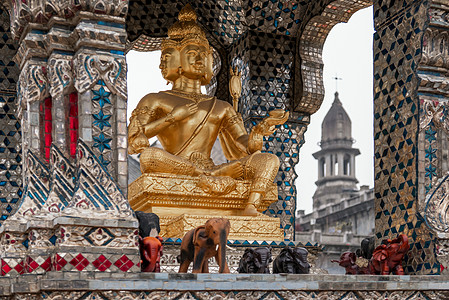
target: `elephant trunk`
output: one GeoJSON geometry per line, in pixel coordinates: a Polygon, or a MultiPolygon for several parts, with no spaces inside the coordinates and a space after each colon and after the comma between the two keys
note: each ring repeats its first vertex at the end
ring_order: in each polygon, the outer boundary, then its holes
{"type": "Polygon", "coordinates": [[[151,247],[150,251],[151,251],[150,259],[150,263],[149,268],[150,272],[155,272],[158,256],[159,249],[157,248],[159,247],[151,247]]]}
{"type": "Polygon", "coordinates": [[[219,262],[216,263],[218,263],[220,267],[219,269],[219,273],[223,273],[225,269],[226,263],[226,248],[227,238],[227,234],[226,230],[222,230],[220,233],[220,244],[218,256],[219,258],[219,262]]]}
{"type": "Polygon", "coordinates": [[[291,274],[295,274],[296,273],[295,270],[294,264],[291,262],[287,262],[284,267],[284,272],[291,274]]]}
{"type": "Polygon", "coordinates": [[[259,253],[259,257],[256,257],[256,261],[257,273],[264,273],[267,265],[268,258],[268,254],[266,253],[259,253]]]}

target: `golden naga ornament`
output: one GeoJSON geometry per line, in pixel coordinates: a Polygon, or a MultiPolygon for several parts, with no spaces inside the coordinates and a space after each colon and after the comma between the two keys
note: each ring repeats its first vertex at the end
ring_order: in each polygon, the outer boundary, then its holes
{"type": "Polygon", "coordinates": [[[230,93],[233,99],[233,107],[237,112],[238,110],[238,102],[241,95],[242,87],[241,74],[236,66],[234,70],[231,66],[230,70],[231,80],[230,78],[229,87],[230,93]]]}
{"type": "MultiPolygon", "coordinates": [[[[162,50],[160,67],[163,77],[173,85],[172,90],[149,94],[142,98],[131,116],[128,130],[129,154],[140,153],[140,160],[142,176],[129,186],[129,198],[131,206],[135,209],[155,212],[164,219],[176,218],[182,214],[209,216],[231,216],[242,217],[249,222],[252,216],[268,218],[260,213],[266,209],[269,204],[277,200],[276,196],[270,194],[275,186],[273,182],[278,172],[279,160],[274,154],[262,153],[263,136],[273,134],[276,125],[282,124],[288,119],[289,113],[282,110],[271,111],[268,117],[252,128],[249,135],[246,130],[241,117],[229,103],[201,93],[201,86],[209,83],[212,77],[212,52],[203,30],[196,22],[197,18],[191,6],[187,5],[179,12],[179,20],[168,30],[168,38],[162,42],[162,50]],[[211,151],[217,137],[229,162],[216,166],[210,157],[211,151]],[[164,149],[150,147],[148,139],[156,136],[164,149]],[[220,194],[223,189],[226,193],[220,194]]],[[[235,70],[230,86],[231,93],[237,100],[241,92],[241,84],[240,73],[235,70]]]]}

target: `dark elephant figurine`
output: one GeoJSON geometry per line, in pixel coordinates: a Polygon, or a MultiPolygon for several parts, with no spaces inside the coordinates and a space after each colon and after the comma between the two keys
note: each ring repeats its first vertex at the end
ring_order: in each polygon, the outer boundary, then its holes
{"type": "Polygon", "coordinates": [[[310,270],[310,266],[307,260],[308,252],[305,248],[299,247],[292,248],[288,247],[285,247],[276,258],[273,263],[273,273],[280,273],[303,274],[308,274],[310,270]]]}
{"type": "Polygon", "coordinates": [[[208,273],[208,259],[214,256],[219,266],[219,273],[230,273],[226,260],[226,244],[230,229],[230,223],[228,219],[222,218],[214,218],[207,221],[205,225],[193,229],[186,233],[181,242],[181,254],[176,258],[180,264],[179,273],[186,273],[191,262],[193,262],[193,273],[208,273]]]}
{"type": "Polygon", "coordinates": [[[401,234],[395,239],[391,240],[389,239],[382,241],[382,244],[377,247],[374,251],[371,261],[371,266],[373,273],[381,275],[388,275],[392,273],[396,275],[403,275],[405,274],[401,263],[405,255],[408,251],[410,247],[408,242],[408,238],[406,234],[401,234]]]}
{"type": "Polygon", "coordinates": [[[270,274],[269,265],[272,261],[271,247],[259,247],[257,248],[247,248],[244,253],[239,262],[238,273],[263,273],[270,274]]]}
{"type": "Polygon", "coordinates": [[[371,274],[368,263],[364,266],[359,266],[357,263],[357,257],[355,253],[353,252],[347,251],[342,254],[339,261],[337,260],[333,260],[330,262],[338,262],[341,267],[345,268],[346,272],[346,274],[356,275],[357,274],[371,274]]]}
{"type": "Polygon", "coordinates": [[[360,256],[366,259],[370,260],[372,257],[374,251],[375,245],[375,241],[374,237],[368,237],[370,238],[366,238],[361,241],[361,251],[360,256]]]}
{"type": "Polygon", "coordinates": [[[162,245],[162,238],[158,236],[159,237],[147,237],[139,239],[139,243],[141,256],[141,268],[142,272],[160,272],[160,259],[162,255],[163,246],[162,245]]]}
{"type": "Polygon", "coordinates": [[[139,235],[143,238],[150,236],[151,236],[155,237],[159,235],[160,229],[160,225],[159,218],[156,214],[152,213],[147,213],[140,211],[135,211],[136,216],[139,222],[139,235]]]}

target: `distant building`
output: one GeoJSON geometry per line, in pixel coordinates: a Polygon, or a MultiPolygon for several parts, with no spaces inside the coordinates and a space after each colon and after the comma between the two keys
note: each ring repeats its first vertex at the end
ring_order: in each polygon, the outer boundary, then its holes
{"type": "Polygon", "coordinates": [[[351,134],[352,128],[351,121],[342,104],[336,92],[334,101],[322,124],[321,150],[313,154],[314,158],[318,160],[318,178],[316,182],[317,188],[313,196],[313,212],[307,215],[302,211],[298,211],[296,223],[296,240],[317,243],[325,246],[325,252],[320,262],[320,267],[326,269],[332,273],[343,273],[344,269],[335,264],[330,263],[330,259],[338,259],[341,253],[349,250],[354,251],[360,247],[361,239],[374,235],[374,190],[365,185],[358,189],[357,185],[358,181],[355,174],[355,157],[360,154],[359,149],[353,147],[354,141],[351,134]]]}

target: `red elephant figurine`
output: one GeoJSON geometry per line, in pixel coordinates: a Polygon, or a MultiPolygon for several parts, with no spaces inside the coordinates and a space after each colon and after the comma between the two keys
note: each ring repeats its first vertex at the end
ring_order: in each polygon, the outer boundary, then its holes
{"type": "Polygon", "coordinates": [[[357,263],[357,257],[355,253],[348,251],[342,254],[340,258],[340,261],[336,260],[332,260],[331,262],[335,262],[339,263],[340,266],[345,268],[346,272],[346,274],[356,275],[357,274],[371,274],[370,270],[368,266],[359,266],[357,263]]]}
{"type": "Polygon", "coordinates": [[[160,260],[162,253],[163,246],[162,245],[162,241],[163,241],[161,237],[157,236],[158,237],[147,237],[143,238],[139,237],[139,241],[141,257],[141,268],[142,272],[160,272],[160,260]]]}
{"type": "Polygon", "coordinates": [[[372,271],[377,274],[384,275],[389,275],[391,272],[396,275],[405,275],[404,270],[401,264],[403,258],[409,249],[410,248],[407,235],[401,233],[397,238],[392,240],[390,239],[384,240],[381,245],[376,248],[373,253],[373,256],[371,260],[371,265],[372,271]]]}

